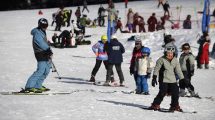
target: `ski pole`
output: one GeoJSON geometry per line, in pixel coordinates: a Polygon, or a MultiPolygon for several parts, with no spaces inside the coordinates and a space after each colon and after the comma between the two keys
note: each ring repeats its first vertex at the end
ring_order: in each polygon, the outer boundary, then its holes
{"type": "Polygon", "coordinates": [[[61,78],[53,62],[51,58],[52,68],[52,72],[56,72],[58,76],[58,79],[62,79],[61,78]]]}

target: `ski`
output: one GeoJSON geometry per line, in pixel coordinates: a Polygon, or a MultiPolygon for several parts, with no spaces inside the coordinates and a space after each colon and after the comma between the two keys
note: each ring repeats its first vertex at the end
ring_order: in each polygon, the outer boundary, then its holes
{"type": "Polygon", "coordinates": [[[184,113],[195,114],[198,112],[196,111],[186,111],[182,110],[178,111],[172,111],[168,109],[164,108],[160,108],[159,110],[154,110],[149,107],[142,107],[142,109],[146,110],[155,111],[167,113],[177,113],[175,112],[184,113]]]}
{"type": "Polygon", "coordinates": [[[71,92],[50,92],[36,93],[32,92],[28,93],[18,92],[0,92],[1,95],[65,95],[73,93],[71,92]]]}

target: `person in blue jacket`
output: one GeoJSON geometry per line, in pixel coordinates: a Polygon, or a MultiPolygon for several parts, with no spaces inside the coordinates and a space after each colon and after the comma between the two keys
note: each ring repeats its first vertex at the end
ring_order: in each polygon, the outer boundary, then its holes
{"type": "Polygon", "coordinates": [[[124,46],[118,41],[116,36],[114,35],[112,35],[110,43],[107,44],[107,48],[105,49],[107,49],[108,59],[108,67],[107,71],[106,82],[105,81],[104,86],[110,86],[111,76],[112,71],[113,73],[113,66],[115,66],[117,72],[120,80],[120,86],[125,86],[123,85],[124,79],[123,73],[121,68],[121,64],[123,61],[123,57],[122,55],[125,51],[124,46]]]}
{"type": "MultiPolygon", "coordinates": [[[[96,56],[96,63],[91,73],[90,83],[91,82],[95,82],[95,78],[96,74],[98,71],[102,63],[103,62],[105,66],[105,67],[107,71],[108,61],[107,63],[108,57],[107,53],[105,49],[105,47],[104,49],[106,42],[107,44],[107,35],[102,35],[101,38],[101,40],[96,43],[96,44],[92,46],[92,49],[94,53],[96,56]]],[[[113,71],[111,74],[111,82],[114,82],[113,71]]]]}
{"type": "Polygon", "coordinates": [[[48,75],[50,71],[51,67],[51,58],[53,54],[51,48],[50,50],[50,46],[48,44],[46,34],[46,30],[48,26],[48,22],[47,19],[43,18],[40,18],[38,22],[38,27],[33,29],[31,32],[31,34],[33,37],[33,48],[36,60],[37,60],[37,68],[35,72],[31,75],[26,84],[25,89],[20,91],[21,92],[30,92],[41,93],[41,92],[49,90],[49,89],[43,86],[42,85],[45,79],[48,75]]]}

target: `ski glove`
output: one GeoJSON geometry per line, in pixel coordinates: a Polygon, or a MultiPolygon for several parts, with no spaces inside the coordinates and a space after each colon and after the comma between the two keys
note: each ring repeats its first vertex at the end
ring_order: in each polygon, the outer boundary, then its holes
{"type": "Polygon", "coordinates": [[[149,79],[151,78],[151,73],[147,73],[146,77],[149,79]]]}
{"type": "Polygon", "coordinates": [[[151,83],[154,88],[155,86],[156,84],[157,86],[157,79],[156,81],[157,77],[156,75],[153,75],[152,82],[153,83],[151,83]]]}
{"type": "Polygon", "coordinates": [[[131,67],[130,69],[130,75],[133,75],[134,73],[134,71],[131,67]]]}
{"type": "Polygon", "coordinates": [[[194,70],[190,72],[190,75],[193,76],[194,74],[194,70]]]}

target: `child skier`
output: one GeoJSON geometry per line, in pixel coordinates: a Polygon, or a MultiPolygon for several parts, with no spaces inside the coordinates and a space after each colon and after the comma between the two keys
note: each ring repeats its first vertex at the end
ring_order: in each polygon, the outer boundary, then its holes
{"type": "MultiPolygon", "coordinates": [[[[101,40],[96,43],[96,44],[92,46],[92,49],[96,56],[96,63],[91,73],[90,83],[91,82],[95,82],[95,78],[96,74],[98,71],[102,63],[103,62],[105,66],[105,67],[107,71],[108,63],[108,56],[106,51],[104,47],[107,41],[107,37],[106,35],[102,35],[101,38],[101,40]]],[[[111,82],[114,82],[113,72],[112,70],[111,77],[111,82]]]]}
{"type": "Polygon", "coordinates": [[[184,97],[186,95],[185,88],[187,88],[191,96],[196,96],[197,94],[196,95],[194,91],[194,87],[191,83],[191,78],[194,74],[195,61],[195,57],[194,56],[190,51],[190,47],[189,43],[186,43],[182,45],[182,50],[183,52],[180,57],[179,60],[182,72],[183,72],[184,78],[184,79],[179,82],[180,92],[179,91],[179,96],[184,97]]]}
{"type": "Polygon", "coordinates": [[[149,93],[147,79],[150,78],[151,73],[152,69],[153,63],[151,59],[152,58],[149,58],[150,53],[150,49],[147,47],[143,47],[141,51],[142,54],[141,57],[137,58],[135,62],[135,66],[137,70],[137,85],[136,94],[140,94],[149,95],[149,93]]]}
{"type": "Polygon", "coordinates": [[[140,39],[136,39],[135,44],[135,46],[132,53],[132,57],[130,61],[130,68],[129,66],[130,71],[130,75],[134,75],[134,78],[136,86],[137,86],[137,69],[135,67],[135,62],[137,58],[141,57],[142,54],[141,51],[144,46],[142,45],[142,41],[140,39]]]}
{"type": "Polygon", "coordinates": [[[150,108],[148,109],[155,110],[160,110],[160,105],[167,93],[171,93],[171,105],[169,110],[172,111],[182,111],[179,105],[179,87],[178,87],[175,75],[175,72],[181,80],[185,78],[184,77],[180,67],[180,65],[176,57],[174,57],[175,47],[173,46],[169,46],[165,48],[164,52],[164,56],[160,57],[157,61],[154,70],[152,82],[152,86],[155,87],[155,83],[157,86],[157,77],[159,74],[159,82],[160,86],[158,95],[155,97],[153,102],[150,108]]]}

